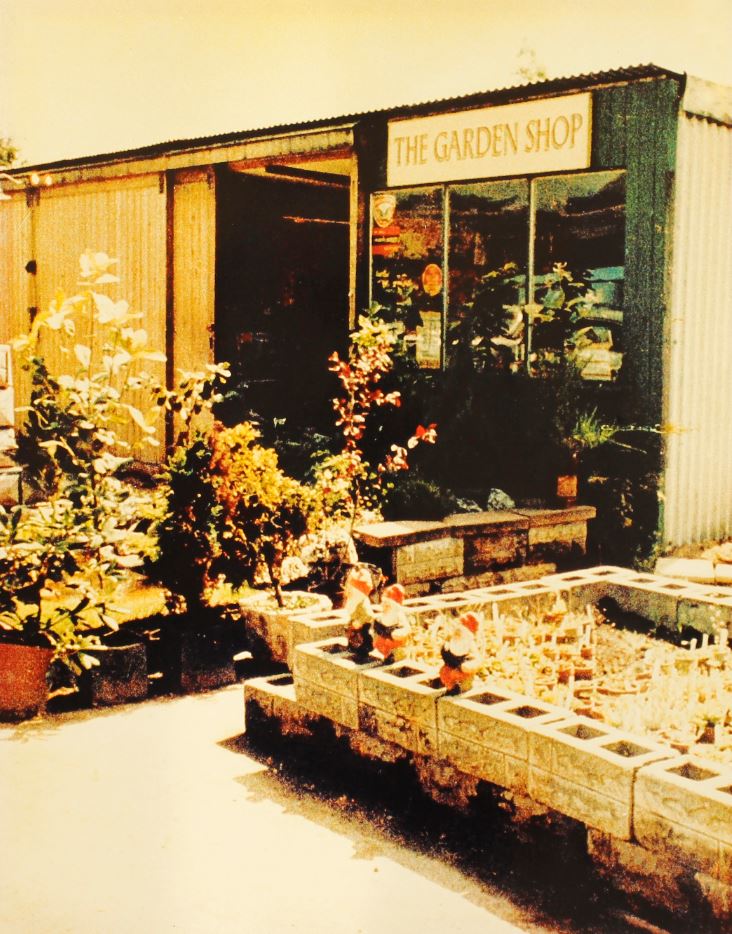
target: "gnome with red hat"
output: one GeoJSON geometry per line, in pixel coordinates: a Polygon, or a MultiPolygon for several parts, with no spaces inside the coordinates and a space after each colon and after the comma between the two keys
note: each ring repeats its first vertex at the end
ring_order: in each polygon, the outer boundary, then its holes
{"type": "Polygon", "coordinates": [[[367,659],[373,648],[372,626],[375,614],[370,601],[369,596],[373,588],[373,579],[368,569],[362,566],[356,566],[349,571],[344,586],[344,601],[343,608],[348,615],[348,622],[346,626],[346,634],[349,648],[358,659],[367,659]]]}
{"type": "Polygon", "coordinates": [[[405,646],[409,639],[411,632],[408,616],[403,606],[405,591],[401,584],[395,583],[385,589],[382,596],[381,615],[375,619],[373,626],[374,632],[374,646],[384,657],[385,662],[389,663],[401,660],[406,656],[405,646]]]}
{"type": "Polygon", "coordinates": [[[475,637],[479,624],[479,619],[474,612],[466,612],[459,619],[452,632],[441,648],[443,664],[439,673],[440,680],[450,693],[459,693],[469,690],[473,685],[474,678],[480,666],[480,660],[475,637]]]}

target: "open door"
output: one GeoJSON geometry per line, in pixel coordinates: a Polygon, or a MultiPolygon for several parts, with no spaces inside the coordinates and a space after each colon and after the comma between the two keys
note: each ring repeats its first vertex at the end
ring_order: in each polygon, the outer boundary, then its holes
{"type": "Polygon", "coordinates": [[[225,416],[233,422],[254,414],[265,423],[281,418],[303,427],[332,423],[330,400],[335,385],[327,363],[329,353],[346,345],[349,317],[350,159],[325,158],[292,165],[270,164],[239,171],[228,165],[220,172],[217,191],[216,357],[232,363],[235,390],[225,416]]]}

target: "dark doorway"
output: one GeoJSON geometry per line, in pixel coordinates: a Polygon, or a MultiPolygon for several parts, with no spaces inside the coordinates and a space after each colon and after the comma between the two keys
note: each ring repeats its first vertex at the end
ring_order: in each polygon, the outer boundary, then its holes
{"type": "MultiPolygon", "coordinates": [[[[219,174],[217,192],[216,359],[230,361],[233,370],[232,391],[223,415],[233,422],[256,415],[263,424],[284,418],[293,427],[332,424],[332,411],[329,400],[335,386],[326,361],[330,353],[345,346],[348,332],[349,210],[348,178],[333,174],[333,180],[306,181],[275,176],[276,167],[257,175],[237,173],[227,168],[219,174]]],[[[322,172],[290,169],[319,177],[322,172]]]]}

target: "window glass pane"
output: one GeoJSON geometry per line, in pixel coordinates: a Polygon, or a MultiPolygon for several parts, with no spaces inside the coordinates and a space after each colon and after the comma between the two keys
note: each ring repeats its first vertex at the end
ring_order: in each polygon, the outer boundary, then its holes
{"type": "Polygon", "coordinates": [[[572,352],[584,379],[610,380],[616,377],[622,363],[622,333],[625,233],[625,172],[599,172],[537,179],[535,183],[536,228],[535,239],[535,297],[549,313],[538,317],[531,336],[532,364],[538,369],[567,352],[572,352]],[[589,301],[579,301],[568,308],[567,299],[581,297],[585,292],[582,282],[590,289],[589,301]],[[565,264],[564,272],[555,270],[558,263],[565,264]],[[574,286],[566,278],[566,272],[571,273],[574,286]]]}
{"type": "Polygon", "coordinates": [[[403,324],[405,341],[412,348],[419,363],[427,368],[441,366],[442,322],[444,295],[443,268],[443,196],[441,188],[380,192],[372,195],[372,300],[384,308],[386,317],[403,324]]]}
{"type": "Polygon", "coordinates": [[[499,181],[449,187],[449,297],[450,347],[461,333],[464,341],[468,335],[488,367],[515,367],[523,353],[523,317],[518,306],[526,301],[526,275],[528,240],[529,185],[525,179],[499,181]]]}

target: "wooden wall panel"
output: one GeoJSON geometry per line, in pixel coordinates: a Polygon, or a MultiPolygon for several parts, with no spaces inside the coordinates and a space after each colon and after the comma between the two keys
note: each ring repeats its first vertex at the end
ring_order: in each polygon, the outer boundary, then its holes
{"type": "MultiPolygon", "coordinates": [[[[105,252],[119,260],[116,270],[121,282],[99,288],[114,299],[123,298],[143,316],[137,324],[148,332],[151,349],[164,351],[166,343],[166,204],[163,176],[157,174],[140,177],[43,190],[35,213],[32,237],[36,243],[38,306],[45,309],[60,288],[67,296],[77,292],[79,279],[79,256],[87,249],[105,252]]],[[[56,351],[56,343],[47,340],[43,349],[53,372],[68,371],[68,359],[56,351]]],[[[162,458],[162,443],[158,450],[145,446],[138,453],[142,460],[155,461],[162,458]]],[[[150,363],[147,369],[163,382],[166,368],[161,363],[150,363]]],[[[149,408],[149,398],[140,396],[133,401],[142,409],[149,408]]],[[[139,440],[139,432],[133,429],[125,439],[133,444],[139,440]]],[[[160,426],[159,441],[164,439],[164,429],[160,426]]]]}
{"type": "Polygon", "coordinates": [[[173,191],[173,309],[172,360],[175,381],[181,370],[196,370],[213,361],[213,336],[215,289],[215,255],[216,223],[215,178],[212,171],[176,173],[173,191]]]}
{"type": "MultiPolygon", "coordinates": [[[[28,329],[29,284],[29,275],[24,268],[30,257],[30,209],[27,205],[25,193],[19,192],[11,196],[10,200],[0,202],[0,343],[9,343],[28,329]]],[[[16,405],[24,405],[28,397],[28,380],[16,364],[14,371],[16,405]]]]}

